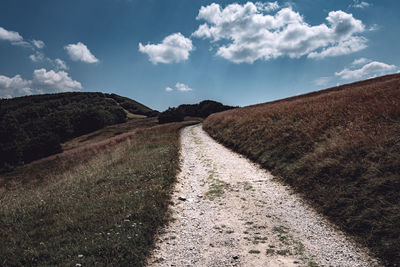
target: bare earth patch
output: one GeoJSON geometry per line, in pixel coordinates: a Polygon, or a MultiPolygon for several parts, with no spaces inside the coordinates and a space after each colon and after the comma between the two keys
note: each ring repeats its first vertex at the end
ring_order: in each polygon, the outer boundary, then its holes
{"type": "Polygon", "coordinates": [[[318,266],[378,266],[377,261],[367,255],[364,249],[358,247],[313,210],[287,187],[274,180],[273,176],[248,160],[217,143],[202,130],[201,125],[195,125],[182,130],[181,172],[179,176],[173,197],[172,215],[174,219],[170,223],[159,236],[152,256],[149,262],[149,266],[318,266]]]}

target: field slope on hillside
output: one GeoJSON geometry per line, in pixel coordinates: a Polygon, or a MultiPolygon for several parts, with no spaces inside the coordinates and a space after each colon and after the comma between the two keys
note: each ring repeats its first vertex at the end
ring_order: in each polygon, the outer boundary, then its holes
{"type": "Polygon", "coordinates": [[[0,171],[7,171],[18,165],[61,152],[61,143],[81,135],[89,133],[107,126],[125,122],[127,115],[146,116],[156,116],[157,112],[133,100],[113,94],[73,92],[67,93],[27,96],[10,99],[0,99],[0,171]]]}
{"type": "Polygon", "coordinates": [[[54,157],[47,158],[33,164],[28,164],[0,177],[0,265],[7,266],[33,265],[38,266],[92,266],[96,265],[107,266],[143,266],[154,241],[154,236],[159,227],[167,221],[166,213],[170,198],[170,194],[179,166],[179,129],[194,122],[184,122],[152,127],[141,127],[104,140],[87,143],[83,146],[70,149],[54,157]]]}
{"type": "Polygon", "coordinates": [[[400,116],[400,74],[394,74],[282,100],[228,111],[211,115],[205,120],[203,127],[210,135],[226,145],[254,160],[302,193],[323,213],[344,230],[372,249],[388,265],[400,264],[400,116]]]}

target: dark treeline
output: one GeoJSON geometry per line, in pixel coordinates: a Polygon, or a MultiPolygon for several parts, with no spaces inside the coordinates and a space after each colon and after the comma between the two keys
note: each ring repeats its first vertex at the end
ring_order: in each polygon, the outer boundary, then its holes
{"type": "Polygon", "coordinates": [[[130,112],[149,116],[156,115],[154,111],[132,100],[114,94],[92,93],[82,93],[75,92],[69,93],[27,96],[11,99],[0,99],[0,172],[12,170],[15,166],[61,152],[61,143],[72,138],[97,130],[109,125],[125,122],[127,117],[124,109],[130,112]]]}
{"type": "Polygon", "coordinates": [[[185,104],[181,105],[176,108],[170,108],[163,112],[159,114],[159,122],[160,124],[164,123],[175,122],[183,121],[185,116],[206,118],[211,114],[224,111],[235,108],[235,107],[223,105],[223,104],[218,102],[209,100],[205,100],[197,104],[185,104]]]}

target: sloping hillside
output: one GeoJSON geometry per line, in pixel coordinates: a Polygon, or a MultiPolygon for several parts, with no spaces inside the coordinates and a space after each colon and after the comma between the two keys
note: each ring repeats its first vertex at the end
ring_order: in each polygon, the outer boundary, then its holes
{"type": "MultiPolygon", "coordinates": [[[[179,129],[194,122],[175,123],[151,127],[157,123],[155,118],[151,124],[145,119],[135,125],[118,124],[114,126],[125,133],[101,140],[92,138],[78,146],[53,157],[48,157],[32,164],[27,164],[16,170],[0,176],[0,256],[1,266],[97,266],[143,266],[152,247],[159,227],[166,223],[169,217],[167,212],[171,193],[179,167],[179,129]]],[[[97,132],[104,131],[110,132],[111,129],[102,129],[97,132]]]]}
{"type": "Polygon", "coordinates": [[[151,117],[157,116],[159,112],[151,109],[148,107],[138,102],[131,99],[114,94],[105,94],[105,96],[113,99],[123,108],[132,114],[143,115],[151,117]]]}
{"type": "Polygon", "coordinates": [[[69,93],[38,95],[0,100],[0,171],[7,171],[20,164],[29,162],[61,151],[61,143],[74,137],[89,133],[109,125],[126,122],[127,112],[143,115],[154,115],[158,113],[135,101],[114,94],[92,93],[69,93]]]}
{"type": "Polygon", "coordinates": [[[203,127],[210,135],[226,145],[254,160],[302,193],[323,213],[343,229],[371,248],[388,266],[400,264],[400,181],[400,74],[394,74],[282,100],[228,111],[212,115],[205,120],[203,127]]]}
{"type": "Polygon", "coordinates": [[[159,114],[158,119],[160,124],[164,123],[175,122],[183,121],[185,117],[189,117],[204,118],[208,117],[211,114],[228,110],[232,109],[236,107],[224,105],[222,103],[210,100],[206,100],[196,104],[183,104],[175,108],[170,108],[159,114]]]}

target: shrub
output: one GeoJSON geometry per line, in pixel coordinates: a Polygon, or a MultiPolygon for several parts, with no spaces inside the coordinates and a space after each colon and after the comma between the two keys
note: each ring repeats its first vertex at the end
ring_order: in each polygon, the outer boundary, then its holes
{"type": "Polygon", "coordinates": [[[206,118],[211,114],[235,108],[236,107],[226,106],[218,102],[213,101],[209,100],[205,100],[197,104],[183,104],[176,108],[171,108],[159,114],[159,123],[162,124],[162,123],[175,122],[183,121],[185,116],[206,118]]]}
{"type": "Polygon", "coordinates": [[[169,108],[169,109],[159,114],[158,119],[159,123],[161,124],[173,122],[179,122],[184,120],[184,115],[179,109],[175,108],[169,108]]]}

